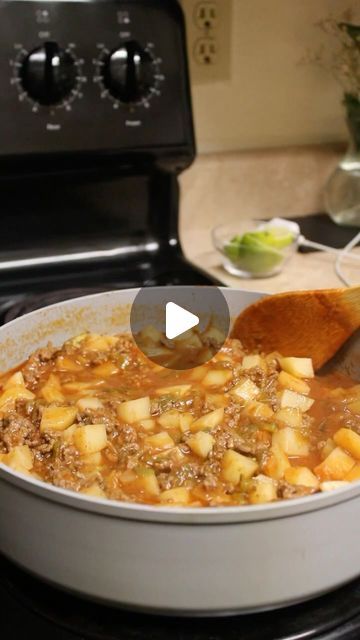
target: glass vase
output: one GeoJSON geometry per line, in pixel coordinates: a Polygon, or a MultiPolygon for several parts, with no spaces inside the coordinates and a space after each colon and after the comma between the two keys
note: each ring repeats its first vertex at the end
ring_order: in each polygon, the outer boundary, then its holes
{"type": "Polygon", "coordinates": [[[330,177],[325,187],[325,205],[326,209],[333,221],[341,225],[357,226],[360,227],[360,101],[354,96],[347,94],[344,99],[347,117],[347,122],[350,135],[350,140],[348,149],[346,154],[330,177]]]}

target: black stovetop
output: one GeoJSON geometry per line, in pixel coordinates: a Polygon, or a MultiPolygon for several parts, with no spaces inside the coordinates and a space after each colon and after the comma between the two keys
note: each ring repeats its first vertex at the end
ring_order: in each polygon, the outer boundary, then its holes
{"type": "Polygon", "coordinates": [[[360,636],[360,581],[353,582],[329,594],[306,603],[276,611],[233,617],[213,619],[200,618],[194,619],[160,617],[128,612],[84,601],[75,596],[57,590],[35,579],[0,557],[0,600],[2,609],[1,622],[1,637],[7,640],[18,640],[29,635],[37,640],[229,640],[358,640],[360,636]]]}
{"type": "Polygon", "coordinates": [[[62,268],[48,272],[47,277],[41,271],[37,277],[35,272],[29,277],[21,271],[15,279],[14,275],[7,283],[3,276],[0,287],[0,325],[19,316],[39,308],[69,299],[110,290],[156,286],[197,285],[220,285],[221,283],[187,261],[181,253],[175,253],[171,255],[161,254],[155,259],[133,263],[129,263],[125,266],[119,264],[87,266],[81,270],[80,266],[75,272],[73,267],[67,272],[62,268]]]}

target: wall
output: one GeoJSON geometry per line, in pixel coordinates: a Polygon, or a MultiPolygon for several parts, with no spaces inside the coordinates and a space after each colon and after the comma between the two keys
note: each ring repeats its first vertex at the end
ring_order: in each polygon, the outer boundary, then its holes
{"type": "Polygon", "coordinates": [[[359,0],[233,0],[231,78],[229,82],[193,86],[194,110],[199,151],[203,152],[310,144],[341,141],[347,137],[341,102],[341,90],[330,75],[316,67],[298,63],[308,48],[316,49],[321,40],[322,34],[313,24],[333,12],[336,16],[350,6],[360,12],[359,0]]]}

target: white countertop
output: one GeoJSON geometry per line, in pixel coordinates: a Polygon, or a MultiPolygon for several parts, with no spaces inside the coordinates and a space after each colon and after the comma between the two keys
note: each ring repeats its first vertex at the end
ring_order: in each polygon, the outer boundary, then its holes
{"type": "MultiPolygon", "coordinates": [[[[180,233],[185,254],[192,262],[208,271],[225,284],[229,286],[272,293],[295,289],[307,289],[339,287],[343,286],[334,269],[335,259],[333,255],[317,252],[305,254],[297,253],[285,267],[280,275],[264,279],[241,279],[228,274],[221,266],[221,257],[212,246],[210,231],[215,225],[249,217],[299,216],[322,211],[322,194],[324,183],[336,164],[342,152],[338,147],[325,146],[288,149],[244,152],[237,154],[218,154],[199,157],[194,166],[181,177],[182,191],[180,233]]],[[[360,264],[348,261],[344,265],[344,271],[354,284],[360,281],[360,264]]]]}

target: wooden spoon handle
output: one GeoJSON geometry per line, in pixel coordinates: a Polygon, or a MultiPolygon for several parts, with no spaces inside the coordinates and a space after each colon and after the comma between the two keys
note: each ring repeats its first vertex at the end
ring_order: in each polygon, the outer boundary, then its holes
{"type": "Polygon", "coordinates": [[[267,353],[278,351],[285,356],[295,356],[312,357],[316,370],[329,360],[360,325],[360,285],[346,289],[335,289],[312,291],[298,291],[278,294],[260,300],[243,311],[235,322],[231,337],[240,338],[245,348],[251,351],[263,351],[267,353]]]}
{"type": "Polygon", "coordinates": [[[349,288],[339,290],[340,292],[339,296],[340,304],[342,309],[346,310],[346,316],[349,322],[354,329],[357,329],[360,325],[360,286],[354,286],[349,288]]]}

